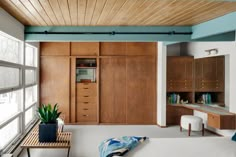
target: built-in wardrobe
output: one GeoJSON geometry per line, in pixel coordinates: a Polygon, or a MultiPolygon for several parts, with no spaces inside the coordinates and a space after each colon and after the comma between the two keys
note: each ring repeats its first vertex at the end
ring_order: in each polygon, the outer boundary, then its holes
{"type": "Polygon", "coordinates": [[[41,68],[40,72],[41,84],[41,103],[58,103],[62,111],[66,116],[66,123],[83,124],[156,124],[157,115],[156,108],[157,59],[157,43],[147,42],[75,42],[61,43],[43,42],[41,45],[41,68]],[[89,79],[84,77],[85,73],[89,73],[89,79]]]}

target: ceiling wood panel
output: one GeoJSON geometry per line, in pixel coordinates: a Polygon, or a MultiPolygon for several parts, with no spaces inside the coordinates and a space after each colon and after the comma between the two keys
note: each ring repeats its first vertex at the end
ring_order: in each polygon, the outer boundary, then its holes
{"type": "Polygon", "coordinates": [[[75,26],[78,24],[78,7],[77,9],[78,5],[78,1],[76,0],[71,0],[69,1],[68,2],[69,8],[71,19],[71,23],[74,27],[75,26]]]}
{"type": "Polygon", "coordinates": [[[42,8],[44,8],[44,9],[46,12],[51,21],[52,21],[53,25],[60,25],[60,23],[58,21],[57,17],[55,15],[54,11],[53,11],[49,1],[47,0],[39,0],[39,2],[42,8]]]}
{"type": "Polygon", "coordinates": [[[145,26],[174,26],[195,25],[224,15],[236,11],[236,2],[229,2],[202,0],[0,0],[0,6],[25,25],[38,26],[111,26],[128,26],[132,25],[145,26]]]}
{"type": "Polygon", "coordinates": [[[49,0],[50,5],[58,21],[60,25],[66,25],[65,22],[64,18],[61,11],[58,1],[59,0],[49,0]]]}

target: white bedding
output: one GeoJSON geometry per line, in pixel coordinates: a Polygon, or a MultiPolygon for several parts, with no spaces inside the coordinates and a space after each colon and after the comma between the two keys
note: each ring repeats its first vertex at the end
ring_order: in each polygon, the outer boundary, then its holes
{"type": "Polygon", "coordinates": [[[146,143],[141,144],[133,150],[128,153],[126,157],[236,157],[236,142],[232,142],[230,138],[222,137],[207,137],[193,138],[189,137],[191,138],[152,138],[145,142],[146,143]]]}

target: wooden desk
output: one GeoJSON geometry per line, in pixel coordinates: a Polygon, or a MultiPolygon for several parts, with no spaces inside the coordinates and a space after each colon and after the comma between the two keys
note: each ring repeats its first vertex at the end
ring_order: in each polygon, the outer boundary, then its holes
{"type": "Polygon", "coordinates": [[[71,144],[71,139],[72,133],[70,132],[62,132],[58,133],[57,140],[56,142],[52,142],[44,143],[38,141],[38,134],[37,134],[34,132],[30,133],[29,134],[25,139],[21,145],[22,148],[26,148],[27,150],[28,157],[30,157],[30,148],[42,148],[59,149],[68,149],[67,157],[69,157],[70,150],[71,144]]]}

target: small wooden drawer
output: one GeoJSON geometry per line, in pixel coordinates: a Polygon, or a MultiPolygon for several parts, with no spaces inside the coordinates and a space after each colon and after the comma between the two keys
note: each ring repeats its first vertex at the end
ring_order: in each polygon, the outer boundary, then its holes
{"type": "Polygon", "coordinates": [[[220,128],[220,115],[216,115],[208,114],[208,126],[215,128],[221,129],[220,128]]]}
{"type": "Polygon", "coordinates": [[[87,90],[96,91],[97,89],[97,83],[77,83],[77,91],[82,90],[87,90]]]}
{"type": "Polygon", "coordinates": [[[97,97],[90,96],[86,95],[88,96],[78,96],[77,98],[77,102],[82,103],[88,103],[86,102],[91,103],[97,103],[97,97]]]}
{"type": "Polygon", "coordinates": [[[95,110],[81,110],[83,111],[79,110],[78,109],[77,116],[77,121],[80,122],[97,122],[97,111],[95,110]]]}
{"type": "Polygon", "coordinates": [[[93,103],[77,103],[77,110],[83,111],[84,109],[84,111],[91,110],[97,110],[97,104],[93,103]]]}
{"type": "Polygon", "coordinates": [[[86,96],[91,96],[96,97],[97,95],[97,90],[85,89],[78,89],[77,92],[77,97],[83,96],[81,97],[86,96]]]}

